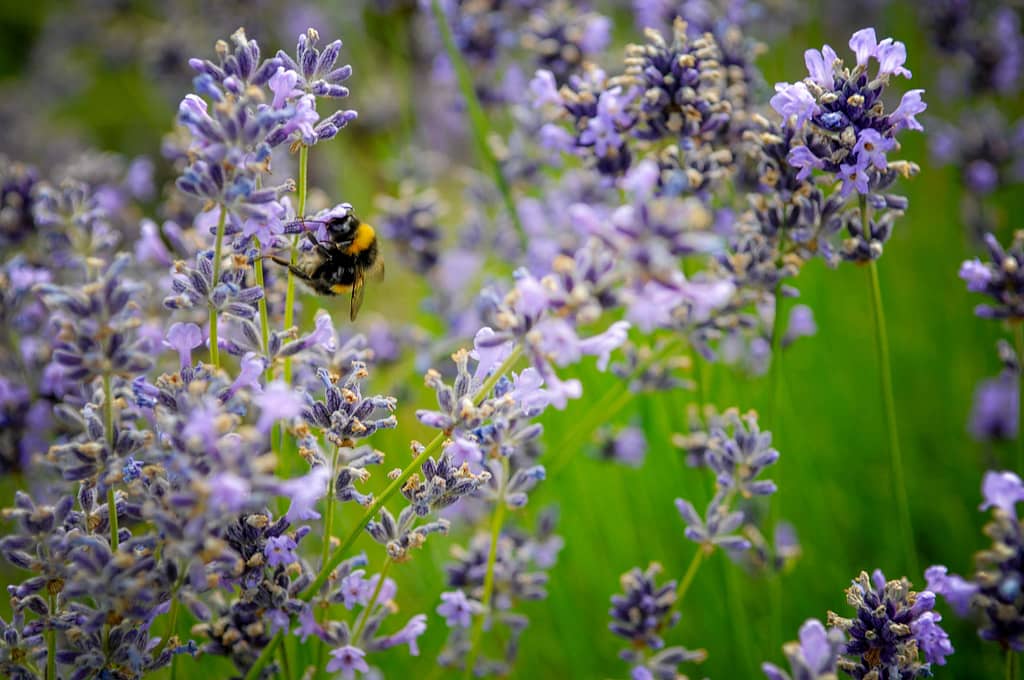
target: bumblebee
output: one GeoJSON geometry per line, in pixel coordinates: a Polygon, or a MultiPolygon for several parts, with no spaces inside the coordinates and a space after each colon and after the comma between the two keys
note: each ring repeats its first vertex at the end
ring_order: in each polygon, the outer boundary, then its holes
{"type": "Polygon", "coordinates": [[[273,261],[287,268],[317,294],[333,296],[351,293],[350,320],[355,321],[364,299],[366,278],[383,279],[384,265],[381,259],[375,229],[350,213],[342,216],[319,222],[325,227],[328,240],[319,240],[314,233],[307,231],[303,236],[312,243],[312,249],[300,253],[294,265],[282,257],[272,256],[273,261]]]}

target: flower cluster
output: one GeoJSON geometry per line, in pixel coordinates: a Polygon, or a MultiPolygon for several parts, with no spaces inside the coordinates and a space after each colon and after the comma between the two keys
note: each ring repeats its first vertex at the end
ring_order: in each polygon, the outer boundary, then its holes
{"type": "Polygon", "coordinates": [[[514,610],[524,601],[546,599],[548,575],[545,570],[554,567],[563,542],[554,532],[556,516],[551,510],[541,514],[533,534],[510,527],[501,532],[492,553],[491,537],[484,533],[477,533],[467,547],[457,546],[452,549],[453,561],[445,566],[448,587],[455,589],[441,595],[442,601],[437,610],[446,620],[450,630],[448,639],[438,659],[439,665],[447,667],[465,667],[473,642],[470,625],[486,620],[492,633],[498,625],[505,629],[499,637],[503,642],[501,656],[494,658],[483,657],[476,659],[473,670],[479,675],[505,674],[513,666],[519,649],[519,639],[529,622],[526,616],[514,610]],[[494,574],[489,594],[485,583],[487,571],[494,574]],[[493,560],[493,567],[488,567],[489,560],[493,560]]]}
{"type": "Polygon", "coordinates": [[[947,567],[940,565],[930,567],[926,572],[929,589],[942,596],[960,618],[976,613],[979,635],[985,640],[999,643],[1003,648],[1018,651],[1024,649],[1024,593],[1021,589],[1024,547],[1021,540],[1022,526],[1017,516],[1016,504],[1024,499],[1024,484],[1015,473],[990,471],[985,476],[982,487],[984,501],[979,509],[992,509],[992,520],[984,529],[993,542],[991,547],[975,555],[975,570],[968,579],[949,573],[947,567]]]}
{"type": "Polygon", "coordinates": [[[992,298],[994,304],[977,305],[975,312],[979,317],[986,318],[1018,320],[1024,318],[1024,232],[1016,232],[1013,241],[1008,249],[1002,247],[993,235],[987,233],[984,238],[991,262],[983,263],[977,258],[965,261],[960,268],[959,276],[966,282],[969,291],[984,294],[992,298]]]}
{"type": "Polygon", "coordinates": [[[635,568],[620,577],[622,594],[613,596],[611,602],[609,630],[630,642],[630,647],[620,652],[620,658],[632,665],[631,678],[655,678],[678,677],[677,667],[683,663],[703,661],[707,654],[702,650],[691,651],[681,647],[666,648],[662,636],[678,623],[680,615],[676,608],[676,582],[671,580],[658,586],[655,579],[661,570],[660,564],[653,563],[643,570],[635,568]]]}
{"type": "MultiPolygon", "coordinates": [[[[890,38],[878,41],[873,28],[855,32],[848,43],[855,54],[856,65],[848,68],[829,45],[819,50],[811,49],[804,53],[809,76],[798,83],[778,83],[770,105],[803,137],[792,145],[787,156],[788,163],[799,170],[798,179],[807,179],[818,170],[834,180],[841,180],[840,197],[845,198],[855,191],[872,207],[899,212],[905,205],[905,200],[882,194],[900,175],[908,176],[918,170],[914,164],[889,160],[888,153],[898,150],[897,135],[904,129],[923,130],[915,117],[926,109],[920,89],[905,91],[898,106],[887,113],[881,99],[892,79],[898,76],[910,78],[911,72],[905,68],[906,46],[890,38]],[[871,74],[871,60],[877,61],[877,68],[871,74]]],[[[877,258],[892,229],[893,212],[889,212],[874,224],[865,213],[860,216],[860,224],[848,223],[851,239],[844,247],[844,258],[860,261],[877,258]]]]}
{"type": "Polygon", "coordinates": [[[829,611],[828,623],[845,633],[848,638],[837,666],[853,678],[892,677],[911,678],[930,677],[930,664],[945,665],[945,657],[954,652],[946,632],[938,625],[942,618],[934,610],[935,594],[929,590],[915,592],[906,579],[887,581],[881,571],[875,570],[871,576],[863,571],[846,591],[848,604],[856,610],[855,618],[845,618],[829,611]],[[918,658],[922,651],[925,657],[924,663],[918,658]]]}
{"type": "Polygon", "coordinates": [[[778,461],[779,453],[771,447],[771,434],[759,430],[756,414],[749,413],[742,417],[735,411],[729,411],[724,415],[721,426],[710,431],[704,440],[702,462],[713,470],[716,476],[716,492],[703,519],[691,503],[683,499],[675,499],[676,507],[687,526],[685,534],[688,539],[699,544],[701,549],[709,552],[718,546],[735,553],[747,551],[751,546],[750,541],[736,533],[743,525],[746,517],[743,511],[732,509],[732,503],[739,497],[746,498],[771,495],[778,489],[773,481],[758,478],[765,469],[778,461]]]}

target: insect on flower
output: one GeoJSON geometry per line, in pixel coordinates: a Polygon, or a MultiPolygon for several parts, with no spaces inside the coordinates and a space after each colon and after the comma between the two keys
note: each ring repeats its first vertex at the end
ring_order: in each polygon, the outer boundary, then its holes
{"type": "Polygon", "coordinates": [[[313,231],[304,231],[304,236],[312,245],[312,249],[300,251],[295,264],[279,256],[270,256],[273,261],[288,268],[292,273],[318,294],[333,296],[351,292],[350,320],[355,321],[364,299],[366,278],[370,277],[378,281],[384,277],[384,264],[380,254],[375,229],[355,216],[350,209],[345,209],[342,214],[321,219],[302,219],[285,225],[285,231],[295,233],[312,224],[320,225],[319,235],[313,231]]]}

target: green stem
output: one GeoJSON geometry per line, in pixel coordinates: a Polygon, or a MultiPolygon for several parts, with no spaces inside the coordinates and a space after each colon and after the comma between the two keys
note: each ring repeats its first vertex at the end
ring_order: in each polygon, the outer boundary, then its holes
{"type": "Polygon", "coordinates": [[[432,10],[440,31],[447,56],[455,72],[460,91],[464,98],[477,153],[481,162],[491,173],[497,187],[502,196],[507,211],[519,236],[521,245],[525,246],[527,238],[526,233],[520,219],[510,187],[504,175],[500,164],[492,152],[488,142],[490,127],[476,92],[472,77],[455,42],[447,19],[438,0],[431,0],[432,10]]]}
{"type": "Polygon", "coordinates": [[[1014,324],[1014,334],[1018,367],[1018,386],[1019,392],[1018,415],[1018,437],[1017,470],[1018,474],[1024,472],[1024,321],[1019,321],[1014,324]]]}
{"type": "Polygon", "coordinates": [[[782,341],[784,333],[783,328],[783,306],[784,298],[782,290],[782,281],[776,284],[774,295],[775,310],[772,329],[771,348],[771,367],[770,390],[771,408],[770,412],[769,425],[776,436],[780,430],[783,374],[783,354],[782,341]]]}
{"type": "MultiPolygon", "coordinates": [[[[115,439],[114,426],[114,411],[112,381],[110,374],[103,375],[104,405],[104,421],[106,442],[112,456],[115,439]]],[[[110,485],[107,491],[107,499],[111,549],[114,553],[118,550],[119,542],[118,534],[119,530],[115,491],[114,486],[110,485]]]]}
{"type": "MultiPolygon", "coordinates": [[[[219,217],[216,234],[211,287],[211,292],[219,283],[227,209],[222,204],[219,217]]],[[[209,331],[210,359],[215,367],[220,368],[220,361],[218,341],[218,312],[211,304],[210,311],[209,331]]]]}
{"type": "Polygon", "coordinates": [[[467,680],[472,677],[482,638],[484,624],[489,613],[494,589],[495,569],[498,543],[506,509],[506,504],[504,499],[509,477],[509,463],[507,457],[502,457],[501,461],[503,470],[502,481],[495,503],[495,509],[492,520],[488,558],[484,581],[484,587],[482,599],[483,612],[474,623],[471,639],[471,645],[466,659],[463,677],[467,680]]]}
{"type": "Polygon", "coordinates": [[[1017,674],[1016,653],[1011,649],[1007,649],[1005,655],[1005,676],[1006,680],[1016,680],[1017,674]]]}
{"type": "MultiPolygon", "coordinates": [[[[381,493],[362,516],[338,548],[330,557],[326,565],[322,565],[319,573],[310,586],[299,595],[300,599],[308,602],[317,594],[343,559],[345,555],[361,534],[367,523],[376,516],[380,509],[422,465],[429,457],[438,453],[442,448],[446,439],[446,434],[442,432],[437,435],[381,493]]],[[[478,403],[491,392],[500,379],[512,368],[522,355],[522,348],[517,346],[504,361],[484,382],[474,395],[473,402],[478,403]]],[[[245,680],[256,680],[272,656],[273,650],[268,651],[274,644],[274,640],[280,641],[282,635],[279,630],[271,642],[263,651],[245,676],[245,680]]]]}
{"type": "MultiPolygon", "coordinates": [[[[269,360],[269,322],[266,297],[262,251],[262,247],[258,238],[254,240],[256,249],[259,254],[255,260],[254,264],[255,280],[257,286],[264,291],[264,295],[258,300],[258,308],[260,321],[262,340],[262,348],[269,360]]],[[[268,382],[272,377],[272,366],[268,363],[266,374],[268,382]]]]}
{"type": "MultiPolygon", "coordinates": [[[[889,343],[876,261],[872,260],[868,265],[873,312],[875,324],[877,352],[880,364],[882,400],[888,435],[892,470],[897,500],[898,517],[907,559],[907,566],[913,575],[919,574],[918,560],[905,482],[905,478],[898,432],[889,343]]],[[[863,234],[869,234],[869,218],[866,196],[861,196],[860,203],[863,234]]]]}
{"type": "MultiPolygon", "coordinates": [[[[322,542],[321,565],[326,564],[330,554],[330,540],[333,534],[333,527],[337,472],[341,446],[336,445],[332,458],[324,521],[324,530],[322,542]]],[[[323,655],[327,644],[321,641],[317,650],[317,669],[323,668],[323,655]]],[[[321,624],[326,618],[329,607],[325,606],[321,608],[321,624]]]]}
{"type": "MultiPolygon", "coordinates": [[[[782,411],[784,384],[782,339],[784,335],[783,322],[784,300],[782,279],[776,283],[774,294],[774,315],[772,327],[771,348],[770,408],[767,426],[771,428],[775,446],[779,448],[782,429],[782,411]]],[[[769,591],[771,607],[772,642],[781,641],[782,633],[782,594],[781,573],[773,572],[769,578],[769,591]]],[[[769,505],[768,513],[770,526],[773,530],[777,525],[777,519],[781,511],[780,497],[776,497],[769,505]]],[[[776,465],[773,477],[781,489],[782,466],[776,465]]],[[[785,231],[780,229],[780,260],[785,246],[785,231]]]]}
{"type": "Polygon", "coordinates": [[[337,469],[341,446],[336,445],[330,469],[330,475],[326,505],[324,525],[324,530],[321,559],[321,566],[326,565],[330,552],[330,540],[332,536],[334,515],[335,495],[335,483],[337,475],[337,469]]]}
{"type": "MultiPolygon", "coordinates": [[[[304,219],[308,189],[308,165],[309,147],[302,145],[299,150],[297,192],[297,208],[296,215],[298,219],[304,219]]],[[[286,331],[294,325],[295,276],[289,269],[287,283],[284,316],[284,330],[286,331]]],[[[286,357],[284,361],[283,377],[287,384],[291,384],[292,374],[292,364],[291,357],[286,357]]],[[[298,236],[294,235],[292,241],[290,255],[290,264],[295,265],[297,258],[298,236]]]]}
{"type": "MultiPolygon", "coordinates": [[[[299,150],[297,188],[297,210],[296,215],[299,220],[304,219],[308,192],[308,169],[309,147],[301,145],[299,150]]],[[[290,268],[287,277],[283,330],[288,331],[294,324],[294,310],[296,290],[295,277],[290,268]]],[[[278,426],[279,436],[277,452],[281,457],[282,467],[286,472],[293,457],[286,455],[286,444],[287,428],[282,424],[278,426]]],[[[293,372],[292,357],[285,357],[283,365],[283,378],[286,384],[291,384],[293,372]]],[[[297,234],[292,237],[289,260],[291,265],[295,265],[297,260],[299,236],[297,234]]]]}
{"type": "Polygon", "coordinates": [[[56,615],[56,596],[52,592],[48,592],[48,602],[49,618],[46,635],[47,645],[47,667],[46,680],[56,680],[56,630],[52,623],[56,615]]]}
{"type": "Polygon", "coordinates": [[[696,349],[691,349],[691,358],[695,387],[695,396],[697,401],[698,413],[703,418],[702,410],[707,402],[707,377],[703,358],[696,349]]]}
{"type": "Polygon", "coordinates": [[[284,677],[290,680],[294,677],[291,673],[289,659],[287,651],[287,645],[283,643],[279,645],[279,650],[282,665],[284,672],[284,677]]]}
{"type": "Polygon", "coordinates": [[[699,546],[676,590],[675,600],[673,603],[673,608],[678,609],[693,582],[698,570],[702,563],[705,555],[705,550],[703,546],[699,546]]]}
{"type": "MultiPolygon", "coordinates": [[[[180,605],[178,598],[176,597],[177,585],[174,592],[173,590],[168,618],[167,634],[157,650],[158,654],[165,648],[171,639],[176,633],[177,621],[180,605]]],[[[175,654],[171,659],[170,675],[172,680],[177,677],[177,663],[179,655],[175,654]]]]}
{"type": "Polygon", "coordinates": [[[385,561],[380,572],[377,584],[365,608],[361,618],[355,627],[349,643],[359,647],[359,638],[366,626],[379,596],[388,573],[393,562],[389,556],[385,561]]]}

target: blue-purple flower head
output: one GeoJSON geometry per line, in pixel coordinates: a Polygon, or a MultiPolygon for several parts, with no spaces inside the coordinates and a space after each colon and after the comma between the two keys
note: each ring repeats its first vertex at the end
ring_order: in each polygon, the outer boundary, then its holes
{"type": "Polygon", "coordinates": [[[992,509],[992,518],[983,531],[993,542],[990,547],[975,554],[974,569],[968,578],[949,573],[947,567],[940,565],[931,566],[925,573],[930,590],[943,596],[959,617],[968,617],[977,624],[979,636],[984,640],[998,643],[1002,648],[1017,652],[1024,651],[1024,566],[1020,557],[1024,552],[1022,525],[1016,510],[1017,504],[1024,500],[1024,483],[1017,474],[1009,471],[988,471],[983,480],[981,510],[992,509]]]}
{"type": "Polygon", "coordinates": [[[451,628],[459,627],[464,628],[469,628],[474,616],[482,613],[484,609],[481,603],[466,597],[465,593],[461,590],[440,593],[442,602],[436,609],[437,613],[445,618],[446,624],[451,628]]]}
{"type": "Polygon", "coordinates": [[[620,82],[643,93],[638,99],[636,128],[633,133],[640,139],[679,138],[709,140],[730,121],[731,107],[726,97],[726,79],[721,60],[721,51],[713,35],[709,33],[693,37],[687,35],[687,22],[677,17],[668,40],[652,28],[645,31],[646,43],[627,46],[626,71],[620,82]]]}
{"type": "Polygon", "coordinates": [[[963,262],[959,272],[959,277],[965,281],[970,292],[982,293],[990,298],[990,304],[978,305],[975,309],[976,315],[983,318],[1018,320],[1024,319],[1024,231],[1017,231],[1014,236],[1009,248],[1004,248],[992,234],[984,234],[989,262],[983,262],[977,258],[963,262]]]}
{"type": "MultiPolygon", "coordinates": [[[[862,195],[870,193],[872,179],[890,168],[888,153],[898,149],[897,134],[904,129],[923,130],[915,117],[926,109],[919,89],[906,92],[895,109],[886,113],[881,97],[892,79],[898,76],[909,78],[911,74],[904,66],[907,57],[905,44],[890,38],[878,41],[873,28],[867,28],[854,33],[849,46],[855,52],[856,64],[848,69],[832,48],[826,44],[821,50],[809,49],[804,54],[809,76],[795,83],[778,83],[771,104],[787,123],[804,131],[804,144],[793,147],[789,155],[790,164],[801,169],[799,179],[807,178],[817,169],[842,180],[841,194],[845,197],[855,190],[862,195]],[[872,70],[872,59],[878,65],[872,70]]],[[[896,167],[903,175],[911,172],[913,166],[902,164],[896,167]]]]}
{"type": "Polygon", "coordinates": [[[847,601],[856,611],[855,616],[847,619],[829,611],[828,624],[842,631],[848,638],[838,663],[839,669],[856,678],[875,677],[921,678],[931,676],[931,664],[943,665],[954,650],[945,631],[938,625],[942,618],[934,611],[935,594],[927,590],[916,592],[906,579],[887,581],[879,569],[869,575],[863,571],[846,591],[847,601]],[[924,662],[920,659],[919,652],[924,653],[924,662]]]}
{"type": "Polygon", "coordinates": [[[568,76],[580,69],[583,63],[594,59],[604,51],[610,41],[611,20],[603,15],[581,8],[564,0],[558,0],[537,7],[529,16],[523,28],[521,44],[535,55],[537,66],[552,74],[557,82],[564,83],[568,76]]]}

